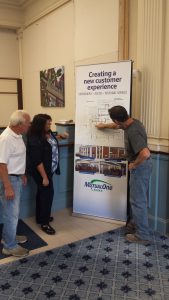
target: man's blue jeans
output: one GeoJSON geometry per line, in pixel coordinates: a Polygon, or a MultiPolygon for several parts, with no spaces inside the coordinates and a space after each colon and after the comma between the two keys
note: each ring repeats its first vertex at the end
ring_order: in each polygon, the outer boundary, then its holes
{"type": "Polygon", "coordinates": [[[4,242],[4,248],[12,249],[18,246],[18,245],[16,241],[16,233],[19,215],[20,199],[22,188],[22,181],[21,177],[10,176],[10,181],[14,190],[15,195],[14,199],[10,200],[5,199],[4,190],[4,186],[1,180],[0,181],[0,199],[2,204],[3,210],[3,225],[2,238],[4,242]]]}
{"type": "Polygon", "coordinates": [[[148,214],[148,196],[149,182],[152,170],[152,161],[150,157],[149,159],[145,161],[139,166],[137,168],[130,171],[130,201],[132,218],[136,227],[136,236],[140,238],[140,239],[147,240],[149,239],[149,235],[148,214]]]}

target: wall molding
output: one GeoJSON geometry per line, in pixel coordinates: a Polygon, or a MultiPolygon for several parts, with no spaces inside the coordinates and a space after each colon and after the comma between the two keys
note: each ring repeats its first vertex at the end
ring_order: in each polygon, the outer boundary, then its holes
{"type": "Polygon", "coordinates": [[[164,234],[168,233],[169,227],[169,219],[163,219],[157,216],[156,217],[150,214],[148,215],[150,227],[154,230],[164,234]]]}
{"type": "Polygon", "coordinates": [[[102,64],[106,63],[115,62],[118,60],[118,51],[112,51],[111,53],[107,53],[100,55],[92,57],[84,58],[86,59],[77,60],[74,62],[75,66],[87,65],[92,64],[97,64],[104,63],[102,64]]]}
{"type": "Polygon", "coordinates": [[[118,60],[125,60],[129,59],[129,0],[119,0],[119,23],[118,42],[118,60]]]}
{"type": "MultiPolygon", "coordinates": [[[[165,225],[169,224],[169,219],[163,219],[159,217],[156,218],[157,222],[159,222],[165,225]]],[[[155,217],[153,215],[149,214],[148,216],[151,220],[155,220],[155,217]]]]}
{"type": "Polygon", "coordinates": [[[21,26],[22,28],[22,23],[18,21],[13,21],[5,20],[1,19],[0,24],[0,28],[3,29],[7,29],[11,30],[10,29],[15,31],[16,30],[20,28],[21,26]]]}
{"type": "Polygon", "coordinates": [[[169,153],[169,139],[165,138],[164,138],[148,137],[148,145],[151,151],[166,153],[169,153]]]}

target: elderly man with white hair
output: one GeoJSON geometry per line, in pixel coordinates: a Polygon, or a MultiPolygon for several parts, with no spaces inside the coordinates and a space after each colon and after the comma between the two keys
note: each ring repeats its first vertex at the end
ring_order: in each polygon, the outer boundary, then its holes
{"type": "Polygon", "coordinates": [[[6,255],[12,255],[18,257],[23,257],[28,255],[29,251],[18,244],[23,243],[27,241],[27,238],[24,236],[16,236],[17,224],[18,224],[20,201],[22,186],[26,184],[25,168],[26,162],[26,148],[23,140],[22,135],[26,133],[30,125],[30,116],[26,111],[22,110],[17,110],[12,114],[10,118],[9,125],[3,132],[0,136],[0,199],[2,204],[3,212],[3,223],[2,240],[3,246],[2,253],[6,255]]]}

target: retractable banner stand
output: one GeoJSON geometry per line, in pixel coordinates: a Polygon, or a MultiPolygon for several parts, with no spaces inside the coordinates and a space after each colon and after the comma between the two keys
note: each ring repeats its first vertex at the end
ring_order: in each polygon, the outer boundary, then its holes
{"type": "Polygon", "coordinates": [[[80,66],[76,67],[76,99],[75,144],[74,184],[74,191],[73,210],[74,214],[88,215],[93,216],[124,221],[126,220],[127,200],[127,163],[125,159],[124,138],[124,134],[123,130],[106,129],[100,130],[96,128],[96,124],[101,122],[108,123],[112,122],[108,113],[108,109],[116,105],[124,106],[129,113],[130,107],[131,83],[132,61],[123,61],[121,62],[80,66]]]}

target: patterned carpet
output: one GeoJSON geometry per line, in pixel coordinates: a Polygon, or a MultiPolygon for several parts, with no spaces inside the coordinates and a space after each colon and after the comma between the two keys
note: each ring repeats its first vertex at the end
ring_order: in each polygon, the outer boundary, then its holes
{"type": "Polygon", "coordinates": [[[128,243],[124,238],[124,227],[98,235],[49,251],[0,266],[0,300],[12,299],[36,299],[40,300],[47,299],[61,299],[78,300],[82,299],[97,300],[131,300],[140,299],[145,300],[149,299],[158,300],[169,300],[169,238],[156,234],[152,234],[152,242],[147,246],[128,243]]]}

